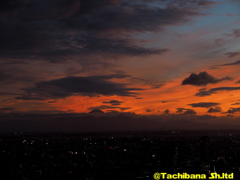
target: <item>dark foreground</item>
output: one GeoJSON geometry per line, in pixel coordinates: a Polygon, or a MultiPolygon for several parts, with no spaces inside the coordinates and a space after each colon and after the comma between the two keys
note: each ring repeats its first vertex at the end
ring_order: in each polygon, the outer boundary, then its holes
{"type": "Polygon", "coordinates": [[[240,134],[236,131],[191,132],[189,131],[162,131],[160,132],[116,133],[75,134],[61,133],[50,134],[30,133],[20,133],[20,132],[0,134],[0,161],[1,175],[15,180],[38,180],[42,179],[47,180],[51,180],[55,179],[62,180],[81,180],[110,179],[114,180],[147,179],[153,179],[154,172],[165,172],[171,174],[183,173],[194,174],[205,174],[208,180],[209,174],[215,172],[220,174],[225,173],[234,173],[234,179],[240,179],[240,134]]]}

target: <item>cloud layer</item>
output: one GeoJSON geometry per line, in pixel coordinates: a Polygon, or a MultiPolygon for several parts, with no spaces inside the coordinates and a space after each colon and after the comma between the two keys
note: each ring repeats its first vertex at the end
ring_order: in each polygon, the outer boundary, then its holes
{"type": "Polygon", "coordinates": [[[77,94],[85,96],[91,96],[104,95],[109,96],[113,95],[124,96],[136,96],[137,92],[135,91],[142,91],[142,88],[128,88],[126,84],[116,83],[109,80],[116,78],[124,78],[129,76],[120,75],[112,74],[114,75],[102,76],[77,77],[67,77],[59,79],[52,80],[50,81],[38,82],[35,87],[23,89],[26,93],[22,96],[16,99],[31,100],[37,100],[54,99],[63,98],[77,94]]]}
{"type": "Polygon", "coordinates": [[[203,3],[196,1],[190,1],[180,2],[176,0],[172,1],[155,1],[155,7],[149,1],[133,1],[129,2],[124,0],[116,1],[118,3],[108,0],[103,0],[100,2],[97,0],[58,0],[60,1],[50,0],[32,1],[26,0],[2,0],[0,6],[0,17],[4,17],[0,21],[1,28],[0,31],[0,51],[1,49],[0,57],[19,59],[17,58],[41,60],[46,59],[56,62],[60,60],[65,60],[73,56],[91,54],[117,54],[134,56],[138,56],[154,54],[162,54],[170,50],[163,47],[156,47],[147,48],[145,45],[133,43],[137,40],[133,34],[135,33],[154,32],[163,30],[165,26],[179,24],[189,22],[192,17],[202,15],[199,10],[203,7],[211,5],[211,1],[203,1],[207,3],[203,3]]]}
{"type": "Polygon", "coordinates": [[[210,124],[217,124],[219,119],[224,116],[239,116],[238,101],[240,87],[237,87],[240,78],[238,67],[240,63],[238,59],[240,30],[236,23],[239,13],[236,9],[236,1],[226,2],[203,0],[69,0],[1,0],[0,8],[0,114],[6,122],[11,119],[15,128],[20,124],[14,117],[19,116],[19,120],[30,126],[35,127],[28,118],[34,113],[36,119],[42,117],[46,122],[42,123],[52,127],[57,121],[62,122],[67,119],[74,125],[95,124],[95,127],[108,128],[129,127],[139,129],[146,127],[149,119],[152,128],[182,127],[189,128],[197,126],[206,127],[210,124]],[[97,109],[103,117],[97,116],[92,117],[94,113],[87,113],[97,109]],[[54,121],[48,124],[49,117],[55,117],[54,121]],[[220,117],[215,119],[212,115],[220,117]]]}

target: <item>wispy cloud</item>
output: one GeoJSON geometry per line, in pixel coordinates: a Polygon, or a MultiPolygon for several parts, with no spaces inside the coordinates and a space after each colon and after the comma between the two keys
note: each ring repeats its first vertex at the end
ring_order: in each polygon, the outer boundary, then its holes
{"type": "Polygon", "coordinates": [[[229,91],[240,90],[240,87],[219,87],[217,88],[213,88],[206,91],[201,91],[195,94],[197,96],[209,96],[219,91],[229,91]]]}
{"type": "Polygon", "coordinates": [[[201,102],[197,103],[187,104],[193,107],[199,107],[208,108],[214,106],[220,105],[220,103],[210,102],[201,102]]]}

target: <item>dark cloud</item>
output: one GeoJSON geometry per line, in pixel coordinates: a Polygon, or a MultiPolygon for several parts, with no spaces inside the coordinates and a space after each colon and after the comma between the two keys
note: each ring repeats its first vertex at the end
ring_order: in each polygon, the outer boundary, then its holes
{"type": "Polygon", "coordinates": [[[26,7],[28,0],[1,0],[0,3],[0,17],[2,16],[6,16],[12,13],[15,13],[22,9],[26,7]]]}
{"type": "Polygon", "coordinates": [[[17,13],[24,19],[32,19],[36,20],[36,19],[40,20],[44,19],[45,20],[54,19],[65,18],[72,15],[73,14],[79,10],[80,6],[80,1],[78,0],[57,0],[59,1],[54,0],[50,0],[46,1],[46,0],[41,1],[27,0],[2,0],[0,3],[0,16],[6,16],[13,13],[17,13]]]}
{"type": "Polygon", "coordinates": [[[139,8],[134,9],[129,15],[127,19],[126,19],[120,23],[119,22],[119,27],[129,30],[134,31],[156,31],[161,30],[162,26],[165,25],[171,25],[183,22],[187,20],[186,17],[190,15],[197,15],[197,13],[193,12],[191,12],[191,10],[186,11],[176,8],[153,8],[146,6],[144,8],[144,4],[143,6],[139,6],[139,8]],[[136,19],[138,19],[141,21],[136,21],[136,19]],[[160,18],[154,18],[156,17],[162,17],[160,18]]]}
{"type": "Polygon", "coordinates": [[[127,110],[132,108],[130,107],[120,107],[118,108],[122,111],[127,110]]]}
{"type": "Polygon", "coordinates": [[[167,108],[163,113],[165,114],[169,114],[170,112],[169,108],[168,110],[167,108]]]}
{"type": "Polygon", "coordinates": [[[182,108],[177,108],[176,114],[177,113],[179,113],[187,115],[193,115],[197,114],[194,110],[190,109],[182,108]]]}
{"type": "MultiPolygon", "coordinates": [[[[215,69],[219,67],[220,66],[229,66],[240,65],[240,60],[237,60],[237,61],[223,64],[214,66],[212,66],[209,68],[215,69]]],[[[237,53],[234,54],[233,52],[232,54],[228,54],[228,55],[232,55],[232,57],[239,55],[240,53],[237,54],[237,53]]]]}
{"type": "Polygon", "coordinates": [[[240,88],[240,87],[217,87],[219,88],[213,88],[209,90],[214,92],[217,91],[226,91],[239,90],[240,88]]]}
{"type": "MultiPolygon", "coordinates": [[[[109,36],[101,37],[97,37],[97,33],[113,28],[107,25],[116,23],[111,23],[113,16],[107,16],[109,15],[108,11],[113,11],[114,17],[119,18],[123,17],[121,9],[115,12],[115,8],[111,6],[105,6],[101,3],[93,2],[94,6],[90,2],[82,1],[82,10],[74,16],[73,14],[78,11],[80,4],[79,0],[61,0],[57,1],[53,0],[44,0],[42,1],[32,1],[24,10],[16,16],[9,17],[8,21],[0,21],[1,28],[0,31],[0,37],[2,40],[0,43],[1,51],[0,56],[11,58],[32,58],[37,56],[58,61],[59,57],[72,56],[80,54],[93,53],[108,53],[132,55],[155,54],[160,54],[166,52],[166,49],[149,49],[132,44],[131,40],[124,38],[109,38],[109,36]],[[95,7],[90,12],[91,6],[95,7]],[[88,7],[88,12],[83,10],[88,7]],[[98,25],[105,29],[97,28],[98,25]],[[76,33],[80,31],[84,33],[76,33]],[[99,10],[99,13],[94,12],[99,10]],[[91,33],[88,31],[95,31],[91,33]],[[106,21],[103,24],[102,21],[106,21]],[[66,18],[62,20],[61,18],[66,18]]],[[[105,5],[110,5],[108,1],[105,1],[105,5]]],[[[17,6],[18,3],[13,2],[17,6]]]]}
{"type": "Polygon", "coordinates": [[[130,40],[125,39],[121,39],[105,37],[104,38],[88,36],[83,36],[74,39],[73,38],[71,42],[66,42],[65,46],[71,47],[75,49],[79,52],[83,54],[86,53],[93,53],[91,52],[104,53],[122,54],[133,55],[143,55],[158,54],[162,54],[168,51],[168,49],[153,49],[155,48],[149,49],[131,44],[130,40]],[[71,44],[76,44],[74,45],[78,47],[75,47],[71,44]]]}
{"type": "Polygon", "coordinates": [[[240,56],[240,53],[238,52],[229,52],[224,54],[227,55],[229,58],[238,56],[239,54],[240,56]]]}
{"type": "Polygon", "coordinates": [[[208,102],[201,102],[197,103],[187,104],[193,107],[199,107],[208,108],[214,106],[220,105],[220,103],[208,102]]]}
{"type": "Polygon", "coordinates": [[[5,112],[3,113],[12,112],[16,109],[14,108],[4,107],[6,108],[0,108],[0,112],[5,112]]]}
{"type": "Polygon", "coordinates": [[[18,96],[22,94],[18,93],[20,94],[14,93],[4,92],[0,92],[0,95],[9,96],[18,96]]]}
{"type": "Polygon", "coordinates": [[[11,67],[11,65],[1,65],[2,70],[0,70],[0,81],[1,83],[6,85],[11,83],[24,82],[31,82],[36,81],[36,77],[32,76],[28,76],[30,75],[26,73],[26,71],[19,68],[11,67]]]}
{"type": "Polygon", "coordinates": [[[183,114],[188,115],[196,115],[197,114],[194,110],[190,109],[188,109],[184,112],[183,113],[183,114]]]}
{"type": "Polygon", "coordinates": [[[168,101],[161,101],[161,103],[166,103],[170,101],[168,101]]]}
{"type": "Polygon", "coordinates": [[[105,103],[113,105],[121,105],[123,102],[116,100],[112,100],[107,102],[102,102],[105,103]]]}
{"type": "Polygon", "coordinates": [[[216,93],[218,91],[227,91],[240,90],[240,87],[217,87],[219,88],[214,88],[210,89],[207,91],[201,91],[195,94],[197,96],[201,96],[199,97],[204,96],[210,96],[212,94],[216,93]]]}
{"type": "Polygon", "coordinates": [[[233,105],[240,105],[240,103],[233,103],[235,104],[230,104],[233,105]]]}
{"type": "Polygon", "coordinates": [[[230,108],[227,112],[227,113],[231,113],[231,114],[235,113],[240,112],[240,107],[236,108],[230,108]]]}
{"type": "Polygon", "coordinates": [[[10,78],[9,74],[5,73],[4,71],[0,71],[0,82],[3,82],[9,79],[10,78]]]}
{"type": "Polygon", "coordinates": [[[225,66],[236,65],[240,65],[240,60],[230,63],[223,64],[220,66],[225,66]]]}
{"type": "Polygon", "coordinates": [[[147,108],[146,112],[154,112],[156,110],[148,109],[147,108]]]}
{"type": "Polygon", "coordinates": [[[129,107],[125,107],[111,106],[101,105],[103,106],[90,107],[89,110],[93,110],[97,109],[101,110],[106,109],[120,109],[122,111],[129,109],[132,109],[129,107]]]}
{"type": "Polygon", "coordinates": [[[116,78],[124,78],[129,76],[127,75],[122,75],[112,74],[114,75],[103,76],[99,76],[77,77],[68,77],[47,81],[40,82],[36,83],[35,87],[22,89],[25,93],[21,96],[16,99],[32,100],[36,100],[55,99],[71,96],[76,94],[86,96],[91,96],[104,95],[109,96],[113,95],[124,96],[135,96],[139,93],[134,92],[144,90],[140,88],[127,88],[127,84],[123,84],[117,83],[110,81],[111,79],[116,78]]]}
{"type": "MultiPolygon", "coordinates": [[[[97,0],[93,0],[89,1],[85,0],[87,1],[82,1],[82,8],[80,12],[73,18],[77,18],[81,17],[82,23],[81,25],[90,29],[101,31],[109,30],[110,29],[119,30],[136,31],[140,32],[147,31],[157,31],[161,29],[165,25],[170,25],[185,22],[188,18],[188,16],[197,15],[202,14],[198,12],[196,7],[198,6],[197,2],[190,3],[179,3],[175,0],[170,2],[166,1],[161,1],[157,2],[156,6],[149,6],[148,2],[140,1],[121,1],[117,6],[113,5],[108,1],[103,1],[103,3],[99,3],[97,0]],[[80,15],[86,14],[89,16],[85,18],[80,15]],[[163,6],[160,9],[159,5],[163,6]],[[161,18],[155,18],[159,16],[161,18]],[[195,8],[193,11],[193,6],[195,8]]],[[[79,25],[75,23],[70,21],[69,24],[73,27],[78,27],[79,25]]]]}
{"type": "Polygon", "coordinates": [[[222,110],[222,108],[220,107],[213,107],[209,108],[210,109],[206,112],[211,113],[221,112],[222,110]]]}
{"type": "Polygon", "coordinates": [[[28,6],[21,14],[22,17],[26,19],[43,20],[59,19],[68,17],[72,15],[77,12],[80,8],[80,1],[78,0],[57,0],[59,1],[53,0],[47,0],[49,1],[44,0],[42,1],[29,1],[28,6]]]}
{"type": "MultiPolygon", "coordinates": [[[[158,54],[162,54],[168,51],[168,49],[162,48],[153,48],[149,49],[136,45],[132,44],[130,40],[125,39],[104,37],[100,38],[100,37],[87,36],[83,35],[80,37],[74,37],[67,35],[56,37],[57,35],[52,36],[43,32],[37,32],[33,29],[38,29],[37,24],[27,30],[23,27],[13,26],[13,35],[10,33],[5,34],[0,32],[0,38],[4,40],[4,42],[0,42],[1,47],[0,48],[1,51],[0,56],[8,58],[12,58],[17,59],[20,57],[26,59],[30,59],[34,58],[37,60],[46,60],[54,63],[69,59],[71,57],[81,55],[92,55],[93,53],[102,54],[111,54],[130,55],[134,56],[143,55],[158,54]],[[14,43],[10,43],[12,39],[16,39],[14,43]]],[[[58,28],[61,29],[61,27],[58,28]]]]}
{"type": "Polygon", "coordinates": [[[215,92],[207,91],[201,91],[197,93],[196,92],[195,96],[204,97],[205,96],[209,96],[215,92]]]}
{"type": "Polygon", "coordinates": [[[204,71],[205,72],[199,72],[201,73],[197,74],[192,73],[189,77],[185,78],[182,82],[182,85],[186,85],[188,84],[196,86],[202,86],[206,85],[210,83],[214,84],[220,82],[224,80],[232,80],[232,78],[227,76],[228,77],[226,77],[219,79],[216,78],[204,71]]]}
{"type": "Polygon", "coordinates": [[[205,88],[203,88],[198,90],[200,91],[197,93],[196,92],[196,96],[202,97],[211,95],[211,94],[215,92],[210,92],[205,88]]]}
{"type": "Polygon", "coordinates": [[[74,56],[83,55],[89,55],[102,53],[126,55],[139,55],[162,54],[168,51],[168,49],[159,47],[153,48],[148,48],[140,43],[136,45],[135,38],[132,34],[138,32],[156,32],[169,25],[174,25],[187,22],[194,16],[203,15],[200,11],[202,7],[207,6],[213,2],[209,1],[181,1],[176,0],[170,1],[155,1],[156,6],[150,6],[148,1],[135,1],[93,0],[43,0],[39,1],[21,0],[4,0],[0,2],[0,57],[20,59],[49,60],[52,62],[61,62],[61,60],[67,60],[74,56]]]}
{"type": "Polygon", "coordinates": [[[189,110],[188,109],[182,108],[177,108],[176,114],[177,113],[181,113],[185,110],[189,110]]]}

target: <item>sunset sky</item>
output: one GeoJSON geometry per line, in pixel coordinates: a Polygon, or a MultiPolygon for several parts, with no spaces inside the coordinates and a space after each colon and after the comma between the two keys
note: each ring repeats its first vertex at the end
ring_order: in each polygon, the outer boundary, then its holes
{"type": "Polygon", "coordinates": [[[61,124],[59,130],[112,130],[119,129],[124,130],[169,128],[175,129],[220,128],[240,128],[240,1],[235,0],[100,0],[4,0],[0,4],[0,122],[1,126],[0,131],[11,130],[53,130],[56,124],[61,124]],[[105,113],[94,112],[98,109],[105,113]]]}

